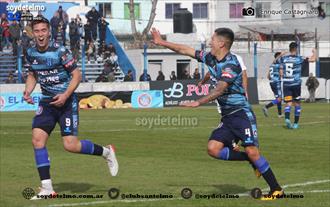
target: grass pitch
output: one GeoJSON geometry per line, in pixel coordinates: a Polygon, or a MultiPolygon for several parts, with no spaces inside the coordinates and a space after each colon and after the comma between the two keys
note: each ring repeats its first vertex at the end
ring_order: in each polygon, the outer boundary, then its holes
{"type": "Polygon", "coordinates": [[[54,206],[153,206],[161,207],[168,206],[223,206],[227,207],[266,206],[330,206],[330,133],[329,129],[330,117],[329,104],[303,104],[300,130],[289,130],[284,128],[284,120],[276,117],[276,108],[270,109],[270,118],[265,118],[261,112],[261,106],[253,106],[258,122],[258,135],[262,153],[268,160],[278,180],[287,193],[301,194],[304,198],[274,200],[268,202],[256,200],[245,194],[255,187],[266,189],[267,185],[263,179],[257,179],[247,162],[233,162],[216,160],[208,156],[206,150],[208,138],[211,132],[219,124],[219,115],[214,107],[203,107],[195,109],[177,108],[138,110],[129,109],[121,110],[89,110],[80,112],[79,139],[89,139],[98,144],[106,145],[111,143],[115,145],[120,167],[118,177],[110,177],[105,161],[99,157],[68,153],[63,149],[58,126],[49,139],[47,145],[51,162],[51,175],[55,189],[59,194],[76,195],[103,195],[103,198],[90,198],[48,199],[37,201],[30,201],[23,198],[22,191],[29,186],[36,191],[40,183],[35,164],[31,142],[31,122],[34,112],[22,112],[0,113],[1,119],[0,157],[1,161],[1,196],[0,206],[54,206]],[[107,192],[111,188],[118,188],[121,194],[145,195],[152,194],[172,195],[173,199],[121,199],[110,199],[107,192]],[[196,199],[197,194],[202,195],[225,194],[240,195],[239,198],[224,199],[214,198],[196,199]],[[181,190],[186,187],[192,189],[193,195],[190,199],[182,199],[181,190]]]}

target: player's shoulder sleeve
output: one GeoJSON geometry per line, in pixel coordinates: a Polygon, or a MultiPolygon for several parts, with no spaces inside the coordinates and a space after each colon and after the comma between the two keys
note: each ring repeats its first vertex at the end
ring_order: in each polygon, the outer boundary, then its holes
{"type": "Polygon", "coordinates": [[[212,59],[212,56],[210,52],[207,52],[203,50],[195,50],[195,59],[199,62],[201,62],[206,63],[212,59]]]}
{"type": "Polygon", "coordinates": [[[27,67],[27,69],[31,72],[33,72],[33,69],[31,65],[32,63],[31,52],[32,54],[32,49],[31,47],[27,49],[26,56],[26,62],[25,67],[27,67]]]}
{"type": "Polygon", "coordinates": [[[75,60],[71,51],[63,46],[58,47],[59,53],[61,60],[61,62],[64,68],[69,72],[71,72],[77,68],[77,65],[75,60]]]}
{"type": "Polygon", "coordinates": [[[227,64],[223,67],[220,78],[219,80],[222,81],[229,83],[229,84],[235,81],[236,78],[241,74],[242,70],[242,69],[239,65],[231,64],[227,64]]]}
{"type": "Polygon", "coordinates": [[[240,65],[242,70],[247,70],[247,69],[246,65],[245,65],[243,60],[241,56],[233,53],[236,57],[238,62],[239,62],[240,65]]]}

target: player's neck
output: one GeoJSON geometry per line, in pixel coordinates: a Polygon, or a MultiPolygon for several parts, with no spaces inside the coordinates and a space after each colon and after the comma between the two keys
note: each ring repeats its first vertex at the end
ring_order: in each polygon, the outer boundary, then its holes
{"type": "Polygon", "coordinates": [[[48,49],[49,45],[48,43],[47,45],[46,45],[43,47],[37,46],[38,51],[40,52],[44,52],[48,49]]]}
{"type": "Polygon", "coordinates": [[[218,61],[221,61],[229,52],[229,50],[225,49],[221,50],[215,55],[215,56],[218,61]]]}

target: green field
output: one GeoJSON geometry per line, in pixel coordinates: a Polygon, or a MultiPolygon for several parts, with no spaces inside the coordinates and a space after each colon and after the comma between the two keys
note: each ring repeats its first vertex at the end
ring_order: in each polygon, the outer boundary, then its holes
{"type": "Polygon", "coordinates": [[[1,119],[1,155],[1,197],[0,206],[6,207],[17,206],[119,206],[154,206],[158,207],[169,206],[223,206],[227,207],[287,206],[330,207],[330,134],[329,130],[330,116],[329,104],[304,104],[301,119],[301,128],[297,130],[288,130],[283,127],[284,120],[276,117],[275,108],[270,110],[270,118],[265,118],[262,114],[260,105],[254,107],[258,122],[258,132],[261,151],[268,160],[281,185],[286,186],[286,193],[302,194],[305,198],[295,199],[283,199],[272,201],[260,201],[243,195],[255,187],[263,189],[268,187],[263,179],[257,179],[247,162],[233,162],[216,160],[208,156],[206,150],[208,138],[213,128],[217,127],[219,118],[214,107],[204,107],[196,109],[176,108],[137,110],[130,109],[106,110],[89,110],[80,112],[79,138],[89,139],[98,144],[106,145],[111,143],[115,145],[120,167],[118,177],[111,177],[104,160],[100,157],[68,153],[63,149],[58,126],[54,131],[47,144],[51,161],[51,174],[55,190],[60,194],[70,194],[77,195],[84,194],[103,195],[103,199],[57,199],[33,201],[26,200],[21,194],[24,189],[31,186],[36,192],[40,183],[35,164],[31,142],[31,121],[34,112],[0,113],[1,119]],[[109,199],[108,190],[113,187],[118,188],[122,194],[173,194],[173,199],[109,199]],[[195,194],[214,194],[240,194],[240,198],[228,199],[196,199],[195,194]],[[192,198],[186,200],[181,197],[180,192],[185,187],[190,188],[194,194],[192,198]],[[152,119],[154,121],[152,126],[148,125],[152,119]]]}

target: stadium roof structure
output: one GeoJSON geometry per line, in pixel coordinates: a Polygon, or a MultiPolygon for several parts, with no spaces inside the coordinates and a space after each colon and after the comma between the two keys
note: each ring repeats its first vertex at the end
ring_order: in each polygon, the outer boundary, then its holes
{"type": "Polygon", "coordinates": [[[240,37],[246,36],[247,32],[258,33],[260,36],[261,40],[270,40],[272,32],[274,36],[274,40],[291,40],[295,38],[295,32],[297,32],[298,37],[302,40],[311,40],[315,38],[315,28],[317,28],[317,32],[318,40],[323,41],[330,41],[330,16],[328,16],[324,19],[314,18],[306,18],[282,20],[280,23],[256,24],[250,25],[249,24],[239,25],[240,29],[239,34],[240,37]]]}

